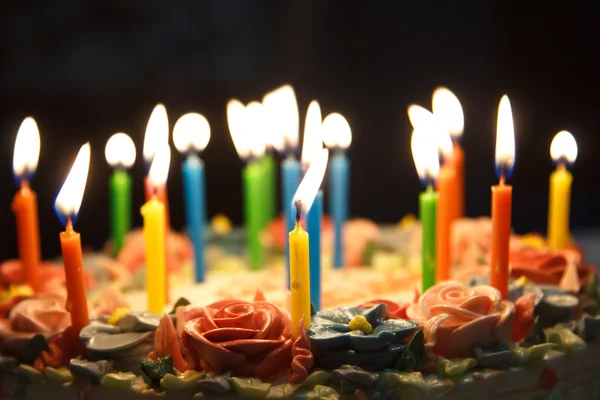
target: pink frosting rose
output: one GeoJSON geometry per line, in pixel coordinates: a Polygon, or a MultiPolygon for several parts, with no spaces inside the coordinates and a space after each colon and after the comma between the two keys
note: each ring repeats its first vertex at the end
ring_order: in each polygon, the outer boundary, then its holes
{"type": "Polygon", "coordinates": [[[455,281],[447,281],[434,286],[421,295],[418,301],[410,305],[407,310],[407,317],[423,327],[427,347],[434,353],[449,358],[467,356],[471,350],[478,346],[485,347],[498,342],[506,343],[510,342],[515,309],[514,304],[503,300],[499,291],[491,286],[483,286],[471,287],[461,282],[455,281]]]}
{"type": "Polygon", "coordinates": [[[66,329],[70,324],[70,316],[65,307],[65,300],[62,296],[52,295],[44,295],[43,297],[26,299],[15,305],[10,312],[8,320],[0,323],[0,348],[15,347],[20,347],[24,345],[36,334],[42,334],[49,339],[66,329]]]}
{"type": "Polygon", "coordinates": [[[184,346],[195,353],[197,357],[196,364],[205,370],[220,373],[231,371],[242,376],[255,376],[267,381],[279,378],[288,371],[292,360],[292,343],[289,317],[287,313],[275,305],[265,301],[248,302],[236,300],[223,300],[201,308],[188,308],[184,314],[185,323],[182,339],[184,346]]]}

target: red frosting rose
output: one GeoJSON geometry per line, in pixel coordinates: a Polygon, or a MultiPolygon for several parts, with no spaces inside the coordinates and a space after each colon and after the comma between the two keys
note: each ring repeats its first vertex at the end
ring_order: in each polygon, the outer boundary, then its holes
{"type": "Polygon", "coordinates": [[[185,347],[195,353],[198,359],[196,364],[201,366],[204,370],[222,373],[230,371],[242,376],[255,376],[267,381],[277,378],[288,372],[292,358],[292,344],[289,315],[278,307],[268,302],[262,301],[248,302],[236,300],[223,300],[205,307],[188,309],[185,313],[185,324],[182,340],[185,347]]]}

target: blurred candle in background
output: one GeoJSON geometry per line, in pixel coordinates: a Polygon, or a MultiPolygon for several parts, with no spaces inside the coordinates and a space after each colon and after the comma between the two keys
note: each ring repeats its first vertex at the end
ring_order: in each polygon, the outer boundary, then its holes
{"type": "MultiPolygon", "coordinates": [[[[318,312],[321,308],[321,263],[322,251],[321,238],[323,214],[323,193],[319,185],[311,207],[306,209],[307,213],[306,225],[308,234],[311,239],[309,244],[311,301],[318,312]]],[[[314,162],[323,154],[322,125],[321,111],[318,102],[313,100],[310,104],[307,111],[303,141],[302,154],[302,166],[304,171],[307,171],[314,162]]]]}
{"type": "Polygon", "coordinates": [[[131,227],[132,189],[132,180],[129,170],[134,164],[136,157],[136,150],[132,139],[124,133],[116,133],[108,139],[105,149],[105,155],[107,162],[113,171],[109,181],[110,203],[110,226],[112,242],[112,253],[115,258],[123,246],[125,238],[131,227]]]}
{"type": "Polygon", "coordinates": [[[301,173],[300,163],[296,157],[298,151],[299,135],[299,116],[298,107],[294,90],[290,85],[284,85],[267,94],[263,100],[263,105],[267,113],[267,123],[271,138],[271,142],[276,150],[281,154],[284,159],[281,165],[282,208],[285,227],[284,234],[284,252],[286,260],[286,281],[289,286],[289,272],[290,268],[289,251],[289,234],[295,227],[294,211],[290,209],[293,197],[300,183],[301,173]]]}
{"type": "Polygon", "coordinates": [[[453,92],[444,87],[439,87],[434,92],[432,102],[432,111],[440,127],[450,135],[453,145],[451,156],[448,161],[455,172],[455,178],[454,205],[451,218],[453,220],[465,217],[465,183],[464,152],[460,144],[460,142],[464,129],[464,113],[460,102],[453,92]]]}
{"type": "Polygon", "coordinates": [[[31,117],[26,117],[22,123],[18,132],[15,144],[13,160],[13,174],[20,189],[15,195],[12,202],[12,209],[15,215],[16,221],[18,251],[26,282],[34,291],[38,291],[40,287],[39,268],[41,257],[37,200],[37,196],[30,186],[30,182],[36,171],[38,163],[40,150],[40,136],[36,121],[31,117]]]}
{"type": "Polygon", "coordinates": [[[333,154],[329,164],[329,211],[333,219],[334,225],[334,250],[333,267],[340,268],[345,264],[344,255],[344,247],[343,228],[348,217],[349,211],[349,201],[350,197],[349,186],[350,163],[347,156],[346,151],[351,143],[352,139],[351,129],[346,119],[340,113],[331,113],[323,120],[323,137],[325,144],[333,154]]]}
{"type": "MultiPolygon", "coordinates": [[[[318,153],[312,156],[312,162],[293,198],[295,220],[296,224],[294,229],[289,233],[290,239],[290,260],[291,316],[292,326],[298,327],[303,317],[305,330],[311,327],[311,301],[316,297],[311,293],[315,290],[312,286],[315,280],[312,274],[310,251],[310,233],[305,232],[302,228],[301,223],[302,214],[310,211],[314,205],[314,201],[319,191],[327,167],[328,155],[328,149],[321,149],[318,153]]],[[[297,337],[299,333],[296,328],[292,329],[292,336],[297,337]]]]}
{"type": "Polygon", "coordinates": [[[491,208],[492,228],[492,239],[490,268],[491,274],[491,285],[500,291],[505,299],[508,297],[510,238],[511,228],[512,194],[512,186],[505,184],[505,180],[509,178],[514,167],[515,159],[515,144],[514,127],[510,102],[505,94],[499,104],[497,127],[495,158],[496,171],[500,184],[492,186],[492,204],[491,208]]]}
{"type": "Polygon", "coordinates": [[[419,195],[419,218],[421,222],[422,230],[422,247],[421,251],[422,269],[422,279],[421,292],[424,292],[434,285],[436,280],[436,222],[438,195],[434,188],[435,182],[440,170],[438,151],[436,144],[435,132],[429,132],[414,130],[411,139],[411,149],[416,169],[419,177],[426,190],[419,195]]]}
{"type": "Polygon", "coordinates": [[[71,325],[77,334],[90,323],[86,293],[80,234],[74,231],[73,226],[79,211],[84,193],[90,164],[90,146],[88,142],[81,147],[70,172],[57,196],[55,203],[55,210],[59,218],[66,227],[65,231],[60,233],[60,238],[67,288],[67,300],[66,309],[70,312],[71,320],[71,325]]]}
{"type": "MultiPolygon", "coordinates": [[[[147,308],[150,313],[163,314],[166,297],[166,289],[168,277],[166,273],[166,228],[164,223],[165,213],[165,206],[154,194],[141,208],[141,214],[143,218],[143,233],[145,244],[146,268],[146,284],[147,308]]],[[[165,185],[168,176],[171,153],[168,145],[158,150],[154,158],[148,174],[148,183],[155,190],[165,185]]]]}
{"type": "Polygon", "coordinates": [[[571,245],[571,238],[569,226],[571,188],[573,177],[566,167],[573,164],[576,160],[578,151],[577,144],[572,134],[566,131],[559,131],[555,136],[551,144],[550,151],[551,157],[557,166],[555,171],[550,174],[548,217],[548,227],[547,238],[549,247],[558,250],[566,248],[571,245]]]}
{"type": "Polygon", "coordinates": [[[199,283],[204,281],[205,275],[205,254],[206,206],[205,180],[204,164],[199,154],[205,149],[210,139],[210,126],[206,118],[200,114],[194,113],[188,113],[179,118],[174,127],[173,134],[173,139],[176,149],[185,156],[182,166],[183,185],[187,232],[194,247],[195,281],[199,283]]]}
{"type": "Polygon", "coordinates": [[[262,165],[259,161],[264,154],[264,140],[261,136],[262,127],[257,124],[260,119],[259,111],[260,103],[250,103],[247,108],[240,102],[236,100],[230,100],[227,105],[227,116],[230,133],[237,152],[244,165],[242,173],[244,216],[248,250],[251,268],[256,270],[264,267],[265,257],[264,250],[260,240],[260,235],[265,225],[266,215],[263,201],[263,184],[262,165]]]}

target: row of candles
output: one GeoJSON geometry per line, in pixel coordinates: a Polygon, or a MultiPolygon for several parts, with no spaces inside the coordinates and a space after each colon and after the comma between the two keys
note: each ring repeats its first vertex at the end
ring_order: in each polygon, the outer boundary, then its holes
{"type": "MultiPolygon", "coordinates": [[[[351,142],[350,127],[342,115],[333,112],[322,121],[319,103],[312,102],[307,111],[301,164],[295,158],[298,141],[298,109],[293,89],[286,85],[265,96],[262,103],[252,102],[246,106],[233,99],[227,106],[228,123],[237,152],[245,164],[243,172],[245,213],[251,262],[255,269],[265,264],[258,235],[268,221],[270,205],[266,197],[275,190],[269,189],[274,162],[265,158],[265,137],[271,137],[271,146],[286,156],[281,166],[283,207],[287,229],[286,250],[294,323],[307,314],[311,303],[320,306],[322,192],[320,188],[326,170],[329,165],[332,207],[336,227],[335,266],[343,266],[342,227],[347,215],[349,162],[344,152],[351,142]],[[300,226],[302,212],[307,214],[307,234],[300,226]],[[334,152],[331,159],[324,143],[334,152]],[[302,169],[307,174],[299,184],[302,169]]],[[[439,88],[433,95],[433,113],[419,106],[409,106],[409,117],[414,129],[410,142],[417,171],[427,189],[419,197],[420,218],[423,228],[422,262],[423,266],[422,290],[451,277],[450,243],[452,222],[464,213],[464,155],[459,143],[464,123],[460,102],[449,89],[439,88]]],[[[144,143],[144,158],[148,167],[146,182],[147,203],[141,208],[144,224],[148,312],[162,313],[167,295],[165,259],[166,233],[169,225],[166,185],[171,156],[168,141],[168,120],[164,106],[158,105],[149,120],[144,143]]],[[[209,142],[210,126],[203,116],[193,113],[184,115],[175,124],[173,138],[176,148],[187,156],[182,165],[188,232],[194,245],[197,281],[203,280],[204,230],[206,224],[204,168],[199,155],[209,142]]],[[[72,228],[83,198],[90,157],[90,147],[87,143],[81,149],[55,203],[57,214],[67,228],[60,235],[73,326],[80,330],[88,321],[80,237],[72,228]]],[[[503,294],[507,293],[509,272],[508,257],[511,226],[512,187],[506,183],[514,165],[515,146],[512,114],[509,99],[504,95],[499,105],[496,151],[496,168],[500,183],[492,187],[492,219],[493,231],[491,281],[503,294]]],[[[28,184],[36,169],[40,146],[39,132],[33,118],[26,118],[21,127],[16,141],[13,169],[21,188],[12,202],[17,219],[19,253],[28,283],[35,289],[40,287],[36,271],[40,259],[36,196],[28,184]]],[[[569,223],[569,206],[572,177],[566,167],[576,159],[577,147],[572,135],[564,131],[558,133],[551,144],[551,155],[558,165],[550,180],[548,243],[553,249],[570,246],[569,223]]],[[[127,170],[135,161],[135,145],[127,135],[118,133],[108,141],[105,151],[108,163],[116,169],[110,179],[113,245],[116,254],[130,226],[131,204],[131,178],[127,170]]]]}

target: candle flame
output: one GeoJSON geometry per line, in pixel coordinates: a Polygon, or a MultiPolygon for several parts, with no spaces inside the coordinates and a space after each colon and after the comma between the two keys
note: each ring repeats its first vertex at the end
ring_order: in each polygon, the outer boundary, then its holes
{"type": "Polygon", "coordinates": [[[209,122],[203,115],[196,113],[189,113],[180,117],[175,124],[173,131],[173,141],[177,150],[181,153],[187,153],[191,151],[201,152],[205,149],[210,139],[211,134],[209,122]]]}
{"type": "Polygon", "coordinates": [[[578,151],[578,147],[575,139],[571,133],[564,130],[557,133],[553,139],[551,143],[550,150],[551,158],[556,162],[564,162],[570,165],[574,163],[577,157],[578,151]]]}
{"type": "Polygon", "coordinates": [[[453,151],[453,146],[452,141],[448,132],[439,122],[436,118],[433,113],[421,106],[417,105],[412,105],[408,107],[408,114],[413,130],[420,131],[427,133],[432,140],[437,144],[437,151],[445,158],[449,158],[453,151]]]}
{"type": "Polygon", "coordinates": [[[251,156],[256,159],[262,157],[265,153],[266,149],[265,134],[264,130],[265,126],[265,113],[262,104],[256,101],[251,101],[246,107],[246,125],[247,144],[248,144],[251,156]]]}
{"type": "Polygon", "coordinates": [[[431,138],[427,132],[423,131],[414,130],[411,137],[411,149],[416,169],[419,177],[425,186],[432,185],[436,180],[439,174],[440,164],[437,149],[435,143],[435,138],[431,138]]]}
{"type": "Polygon", "coordinates": [[[331,113],[323,120],[323,137],[325,144],[328,148],[338,148],[344,150],[348,148],[352,140],[352,135],[350,126],[348,122],[344,117],[344,116],[338,113],[331,113]]]}
{"type": "Polygon", "coordinates": [[[236,99],[231,99],[227,105],[227,115],[228,125],[232,140],[239,157],[243,160],[247,160],[250,156],[250,147],[248,141],[248,137],[246,133],[246,108],[241,102],[236,99]]]}
{"type": "Polygon", "coordinates": [[[86,143],[80,149],[69,174],[66,179],[55,201],[55,210],[59,218],[66,226],[67,220],[71,219],[74,222],[79,211],[84,193],[87,180],[90,162],[91,151],[90,144],[86,143]]]}
{"type": "Polygon", "coordinates": [[[294,196],[291,204],[293,215],[295,215],[295,203],[300,200],[302,207],[302,212],[307,213],[312,205],[319,190],[327,167],[329,152],[327,148],[322,148],[314,159],[303,178],[294,196]]]}
{"type": "Polygon", "coordinates": [[[40,136],[38,127],[34,118],[28,116],[22,122],[18,131],[14,149],[13,162],[13,171],[15,176],[19,181],[22,179],[31,179],[35,173],[38,163],[40,151],[40,136]]]}
{"type": "Polygon", "coordinates": [[[145,133],[143,148],[143,156],[146,163],[150,164],[155,156],[158,150],[163,147],[168,143],[169,129],[168,117],[166,109],[163,104],[157,104],[153,110],[149,118],[145,133]]]}
{"type": "Polygon", "coordinates": [[[432,104],[433,114],[439,123],[449,134],[452,138],[457,139],[462,136],[464,128],[464,116],[462,107],[459,100],[452,91],[444,87],[439,87],[434,92],[432,100],[432,104]]]}
{"type": "Polygon", "coordinates": [[[498,177],[510,178],[515,162],[515,143],[514,126],[510,101],[508,97],[505,94],[501,99],[499,104],[497,125],[496,144],[495,157],[496,169],[498,177]]]}
{"type": "Polygon", "coordinates": [[[116,167],[131,168],[135,162],[136,156],[136,149],[133,141],[126,133],[116,133],[110,137],[105,146],[105,156],[108,164],[112,167],[116,167]]]}
{"type": "Polygon", "coordinates": [[[319,153],[323,147],[322,132],[322,121],[321,112],[319,104],[315,99],[309,105],[306,117],[304,133],[301,160],[303,168],[308,168],[319,154],[319,153]]]}
{"type": "Polygon", "coordinates": [[[165,185],[168,176],[171,158],[171,152],[170,147],[167,145],[158,150],[153,160],[149,171],[148,176],[150,183],[154,188],[158,188],[165,185]]]}
{"type": "Polygon", "coordinates": [[[295,93],[292,85],[286,84],[272,91],[265,95],[262,102],[266,113],[268,136],[268,143],[275,148],[278,152],[293,151],[298,147],[299,139],[299,112],[295,93]]]}

